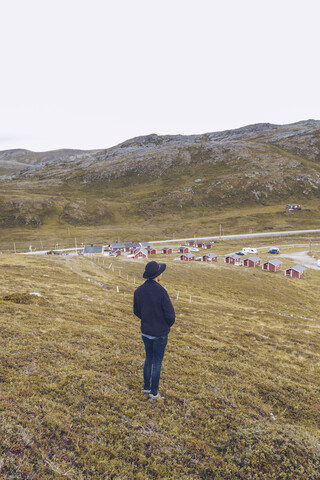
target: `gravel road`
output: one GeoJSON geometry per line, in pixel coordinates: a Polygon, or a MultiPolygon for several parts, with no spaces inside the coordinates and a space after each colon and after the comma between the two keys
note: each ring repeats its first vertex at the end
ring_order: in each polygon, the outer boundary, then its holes
{"type": "Polygon", "coordinates": [[[252,239],[260,237],[281,236],[295,235],[300,234],[315,233],[319,233],[320,229],[314,229],[310,230],[302,230],[288,231],[268,232],[245,234],[239,234],[218,236],[214,236],[206,237],[200,236],[196,238],[189,237],[176,239],[164,240],[150,241],[149,244],[183,242],[189,239],[192,240],[218,240],[235,239],[252,238],[252,239]]]}
{"type": "Polygon", "coordinates": [[[293,259],[297,264],[300,264],[306,267],[311,268],[316,270],[320,270],[320,268],[317,264],[317,260],[311,257],[306,253],[309,251],[304,251],[300,252],[284,254],[280,254],[276,256],[279,257],[284,257],[293,259]]]}

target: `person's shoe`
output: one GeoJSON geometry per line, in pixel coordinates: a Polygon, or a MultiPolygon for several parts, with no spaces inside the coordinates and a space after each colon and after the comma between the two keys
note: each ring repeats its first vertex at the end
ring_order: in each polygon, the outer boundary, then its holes
{"type": "Polygon", "coordinates": [[[151,390],[145,390],[147,389],[143,390],[143,395],[144,397],[148,397],[151,392],[151,390]]]}
{"type": "Polygon", "coordinates": [[[159,393],[156,395],[154,395],[150,393],[149,396],[149,400],[153,401],[156,400],[162,400],[160,399],[164,400],[164,396],[163,398],[159,393]]]}

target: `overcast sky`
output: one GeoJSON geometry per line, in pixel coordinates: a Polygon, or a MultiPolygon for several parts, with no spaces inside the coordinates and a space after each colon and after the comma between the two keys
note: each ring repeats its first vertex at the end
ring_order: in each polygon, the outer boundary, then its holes
{"type": "Polygon", "coordinates": [[[311,118],[320,119],[319,68],[320,33],[319,22],[320,0],[225,0],[65,0],[0,0],[1,27],[0,32],[0,150],[19,148],[41,151],[62,148],[96,149],[110,147],[130,138],[151,133],[164,134],[195,134],[235,128],[254,123],[263,122],[283,124],[311,118]]]}

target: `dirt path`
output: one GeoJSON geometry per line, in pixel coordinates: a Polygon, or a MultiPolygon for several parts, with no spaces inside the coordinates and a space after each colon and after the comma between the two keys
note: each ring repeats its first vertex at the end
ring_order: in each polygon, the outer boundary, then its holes
{"type": "Polygon", "coordinates": [[[307,254],[307,251],[304,251],[300,252],[284,254],[277,255],[280,257],[284,257],[293,259],[297,264],[300,264],[306,267],[311,268],[316,270],[320,270],[320,268],[317,264],[317,260],[311,257],[307,254]]]}

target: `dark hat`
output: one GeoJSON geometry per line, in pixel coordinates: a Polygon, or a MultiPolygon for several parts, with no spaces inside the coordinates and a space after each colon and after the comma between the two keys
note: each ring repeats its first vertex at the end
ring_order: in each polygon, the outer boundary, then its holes
{"type": "Polygon", "coordinates": [[[147,263],[145,269],[145,271],[143,275],[143,278],[149,279],[153,279],[160,275],[166,268],[166,264],[160,264],[155,261],[150,261],[152,262],[147,263]]]}

